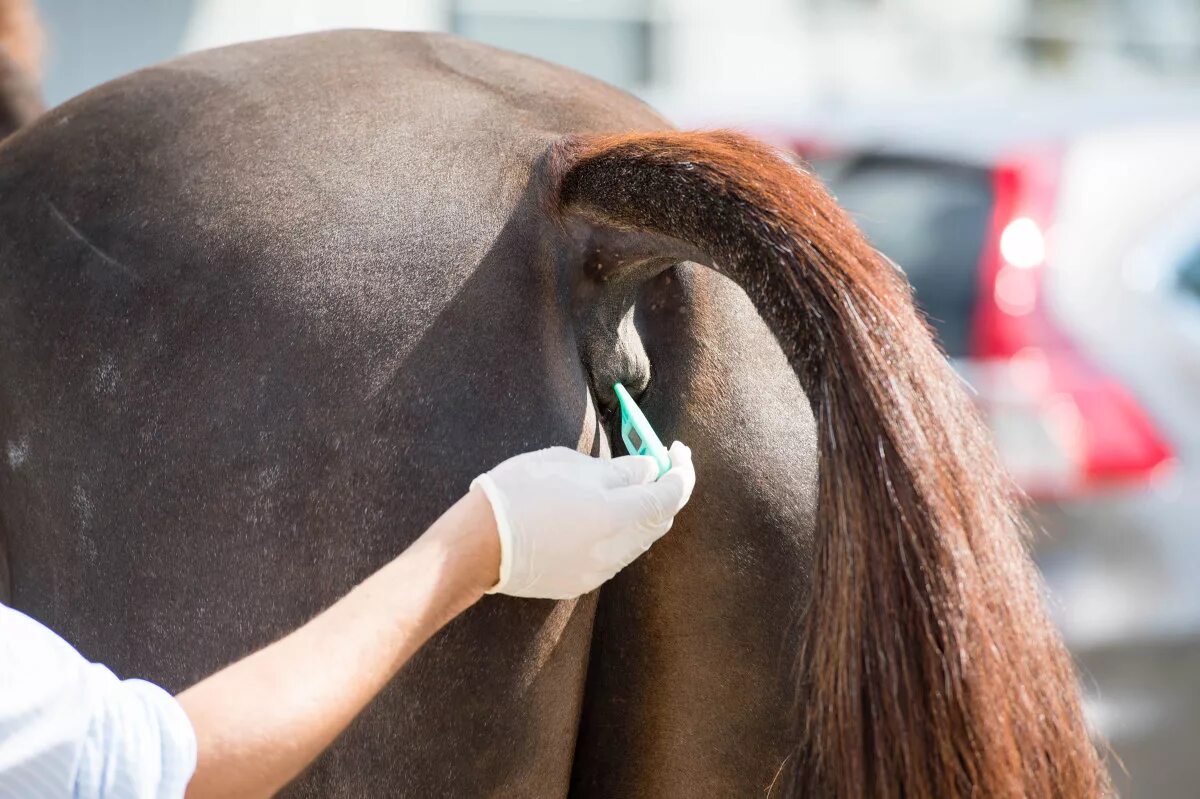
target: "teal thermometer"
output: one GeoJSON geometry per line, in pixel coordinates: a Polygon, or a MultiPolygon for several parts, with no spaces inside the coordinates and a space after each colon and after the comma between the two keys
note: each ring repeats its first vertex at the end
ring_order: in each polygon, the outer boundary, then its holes
{"type": "Polygon", "coordinates": [[[627,450],[631,454],[651,456],[659,466],[659,478],[671,468],[668,452],[641,410],[623,385],[618,382],[613,387],[619,402],[621,414],[621,436],[627,450]]]}

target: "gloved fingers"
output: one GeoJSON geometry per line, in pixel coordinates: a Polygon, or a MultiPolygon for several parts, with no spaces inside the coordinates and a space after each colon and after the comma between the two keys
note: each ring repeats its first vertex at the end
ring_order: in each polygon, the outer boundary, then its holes
{"type": "Polygon", "coordinates": [[[631,561],[650,549],[652,545],[665,535],[671,528],[673,524],[673,518],[669,518],[668,520],[655,524],[648,525],[642,528],[638,542],[640,546],[638,551],[634,553],[630,560],[631,561]]]}
{"type": "Polygon", "coordinates": [[[674,442],[669,451],[672,465],[670,470],[655,482],[617,489],[614,493],[625,517],[630,523],[646,529],[671,521],[676,513],[684,506],[690,497],[695,481],[690,449],[679,442],[674,442]]]}
{"type": "Polygon", "coordinates": [[[609,471],[604,482],[606,488],[618,488],[639,485],[653,481],[658,475],[658,465],[652,457],[639,455],[628,455],[612,459],[609,464],[609,471]]]}
{"type": "MultiPolygon", "coordinates": [[[[686,467],[692,470],[692,450],[682,442],[675,440],[669,448],[668,453],[673,467],[677,465],[686,467]]],[[[693,482],[694,484],[694,470],[692,471],[693,482]]]]}
{"type": "Polygon", "coordinates": [[[615,560],[612,565],[614,575],[627,567],[650,550],[654,544],[666,534],[672,528],[673,520],[668,520],[662,523],[647,525],[637,528],[635,532],[624,541],[625,548],[622,556],[619,560],[615,560]]]}
{"type": "Polygon", "coordinates": [[[476,480],[472,487],[481,488],[491,504],[501,542],[501,575],[493,591],[518,596],[573,597],[594,589],[639,556],[670,529],[674,515],[687,501],[696,480],[689,450],[677,441],[670,449],[672,468],[656,482],[657,466],[652,458],[637,455],[603,460],[560,446],[511,458],[476,480]]]}
{"type": "Polygon", "coordinates": [[[648,520],[653,524],[668,522],[681,510],[690,498],[695,482],[695,473],[690,448],[676,440],[670,447],[669,454],[672,464],[670,470],[653,484],[646,486],[646,490],[656,501],[658,513],[648,520]]]}

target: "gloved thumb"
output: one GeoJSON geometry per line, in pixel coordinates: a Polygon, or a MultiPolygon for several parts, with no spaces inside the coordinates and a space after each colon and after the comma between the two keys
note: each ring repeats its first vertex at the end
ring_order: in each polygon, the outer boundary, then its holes
{"type": "Polygon", "coordinates": [[[659,470],[658,465],[652,457],[639,455],[615,457],[610,463],[611,481],[607,487],[615,488],[638,485],[651,482],[658,478],[659,470]]]}
{"type": "Polygon", "coordinates": [[[654,483],[638,490],[649,500],[648,507],[654,509],[648,520],[655,524],[669,522],[675,515],[689,501],[696,479],[690,448],[676,440],[671,446],[669,452],[671,463],[671,469],[654,483]]]}

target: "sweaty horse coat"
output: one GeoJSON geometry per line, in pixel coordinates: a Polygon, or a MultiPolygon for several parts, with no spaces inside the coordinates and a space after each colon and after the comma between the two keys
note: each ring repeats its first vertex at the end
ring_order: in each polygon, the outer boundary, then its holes
{"type": "Polygon", "coordinates": [[[635,135],[669,125],[628,95],[560,68],[446,36],[345,32],[256,43],[189,56],[108,84],[49,112],[0,146],[0,514],[12,603],[59,631],[91,658],[178,690],[305,621],[407,545],[486,468],[517,452],[556,444],[609,453],[615,379],[632,387],[663,435],[692,445],[700,482],[671,535],[597,594],[564,603],[487,597],[437,636],[290,792],[298,796],[741,796],[804,789],[841,793],[1094,792],[1103,782],[1083,731],[1069,665],[1043,618],[1011,515],[965,402],[916,317],[900,280],[870,252],[810,179],[756,144],[726,135],[635,135]]]}

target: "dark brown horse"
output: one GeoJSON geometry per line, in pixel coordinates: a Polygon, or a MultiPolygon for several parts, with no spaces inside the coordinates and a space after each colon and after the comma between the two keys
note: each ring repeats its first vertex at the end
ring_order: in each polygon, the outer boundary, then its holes
{"type": "Polygon", "coordinates": [[[672,534],[596,595],[561,603],[490,597],[447,627],[289,793],[296,796],[1100,796],[1107,783],[1083,724],[1072,665],[1042,609],[1017,510],[963,390],[914,310],[904,278],[874,252],[814,178],[764,146],[734,133],[676,133],[654,112],[621,92],[560,68],[447,36],[341,31],[198,53],[108,84],[50,111],[0,145],[0,512],[15,604],[59,631],[90,657],[177,690],[299,624],[404,547],[485,468],[518,451],[558,443],[605,455],[612,437],[614,379],[630,384],[663,434],[693,445],[700,484],[672,534]]]}

